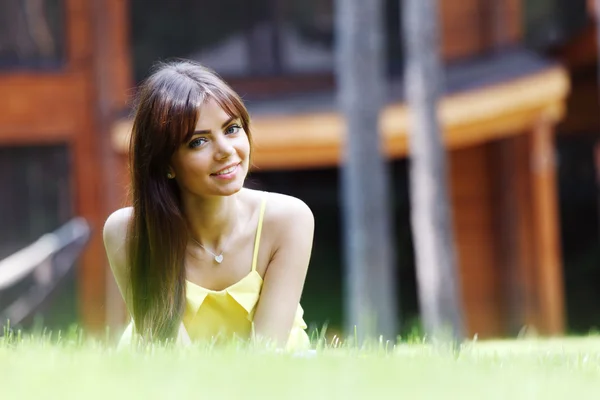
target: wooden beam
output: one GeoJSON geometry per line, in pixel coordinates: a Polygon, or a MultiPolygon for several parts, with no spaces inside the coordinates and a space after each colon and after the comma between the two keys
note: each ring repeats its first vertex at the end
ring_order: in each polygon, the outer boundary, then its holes
{"type": "Polygon", "coordinates": [[[83,74],[75,74],[35,75],[31,73],[0,74],[0,85],[5,96],[0,96],[0,109],[4,112],[0,112],[0,145],[38,144],[70,140],[78,130],[79,119],[78,110],[85,101],[85,82],[83,74]]]}
{"type": "MultiPolygon", "coordinates": [[[[535,75],[496,85],[446,97],[440,107],[440,117],[444,132],[444,143],[449,150],[467,147],[506,137],[520,134],[529,130],[541,116],[551,121],[559,121],[564,115],[564,101],[570,88],[566,72],[561,68],[557,67],[535,75]]],[[[258,115],[253,117],[252,131],[255,143],[254,160],[255,167],[262,170],[293,168],[333,167],[341,162],[341,147],[345,130],[339,114],[335,112],[316,112],[311,114],[276,115],[258,115]]],[[[405,157],[408,151],[408,112],[404,104],[390,104],[381,115],[380,121],[386,155],[396,158],[405,157]]],[[[121,153],[127,153],[131,126],[131,120],[122,120],[114,124],[112,131],[113,146],[121,153]]]]}
{"type": "MultiPolygon", "coordinates": [[[[550,121],[559,121],[564,115],[564,101],[570,88],[567,74],[562,68],[556,67],[534,75],[484,88],[444,97],[439,110],[444,134],[444,142],[447,149],[451,150],[484,143],[492,140],[520,134],[529,130],[542,115],[550,121]]],[[[345,132],[341,118],[337,112],[317,112],[308,114],[278,115],[253,115],[252,131],[256,147],[253,155],[256,168],[264,170],[288,168],[292,169],[337,166],[341,160],[341,149],[345,132]]],[[[380,124],[384,142],[384,150],[389,157],[399,158],[408,155],[408,112],[404,104],[396,103],[385,108],[380,117],[380,124]]],[[[114,125],[112,131],[113,146],[121,153],[127,152],[131,126],[131,120],[122,120],[114,125]]]]}
{"type": "Polygon", "coordinates": [[[531,143],[531,178],[534,230],[534,239],[537,264],[537,280],[539,287],[539,302],[541,321],[540,329],[546,334],[554,335],[564,333],[564,294],[559,232],[556,180],[556,160],[553,139],[553,126],[552,122],[542,118],[536,125],[530,137],[531,143]]]}

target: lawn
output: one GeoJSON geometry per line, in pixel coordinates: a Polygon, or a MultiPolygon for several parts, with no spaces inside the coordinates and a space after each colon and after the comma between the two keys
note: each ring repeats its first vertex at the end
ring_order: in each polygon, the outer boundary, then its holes
{"type": "Polygon", "coordinates": [[[600,399],[600,336],[553,339],[524,339],[513,341],[479,341],[465,343],[458,353],[416,342],[404,343],[389,347],[375,345],[367,349],[326,345],[310,357],[277,354],[240,347],[217,349],[204,346],[173,350],[158,347],[139,352],[119,351],[98,341],[86,340],[75,334],[57,339],[57,335],[31,338],[0,337],[0,399],[189,399],[193,398],[238,399],[381,399],[600,399]]]}

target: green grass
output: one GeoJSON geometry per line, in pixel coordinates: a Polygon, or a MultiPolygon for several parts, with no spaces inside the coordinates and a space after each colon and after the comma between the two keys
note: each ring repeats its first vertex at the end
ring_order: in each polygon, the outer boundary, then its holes
{"type": "Polygon", "coordinates": [[[455,352],[413,341],[392,346],[376,343],[361,349],[354,347],[321,342],[316,357],[303,357],[281,354],[235,345],[219,349],[200,345],[182,349],[173,349],[157,346],[140,351],[116,351],[114,347],[97,340],[85,340],[79,331],[74,330],[66,334],[40,334],[29,336],[12,333],[0,338],[0,399],[189,399],[193,398],[238,399],[256,398],[263,399],[507,399],[600,399],[600,336],[554,339],[524,339],[513,341],[468,342],[455,352]]]}

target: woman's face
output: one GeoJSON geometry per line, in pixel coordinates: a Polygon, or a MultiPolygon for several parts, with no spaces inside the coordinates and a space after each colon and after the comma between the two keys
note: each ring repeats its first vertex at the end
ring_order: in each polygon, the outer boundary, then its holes
{"type": "Polygon", "coordinates": [[[201,108],[199,118],[193,135],[176,150],[171,159],[170,172],[174,175],[183,196],[189,195],[202,197],[231,195],[242,189],[245,178],[248,172],[249,165],[250,145],[248,137],[239,118],[231,118],[219,105],[216,101],[209,99],[201,108]]]}

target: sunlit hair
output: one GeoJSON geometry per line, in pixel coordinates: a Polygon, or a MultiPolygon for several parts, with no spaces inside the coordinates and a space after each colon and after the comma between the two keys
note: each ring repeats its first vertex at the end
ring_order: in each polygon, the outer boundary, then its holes
{"type": "Polygon", "coordinates": [[[137,96],[130,148],[131,191],[133,214],[127,238],[128,274],[131,291],[133,320],[136,330],[144,339],[154,341],[175,338],[185,307],[185,277],[184,258],[188,237],[188,232],[182,209],[179,190],[174,180],[167,178],[168,167],[173,154],[194,131],[203,105],[209,99],[215,100],[230,117],[239,118],[244,129],[250,139],[249,115],[240,97],[221,79],[212,70],[186,60],[159,64],[141,86],[137,96]]]}

